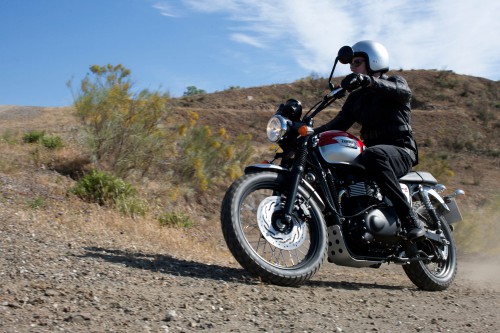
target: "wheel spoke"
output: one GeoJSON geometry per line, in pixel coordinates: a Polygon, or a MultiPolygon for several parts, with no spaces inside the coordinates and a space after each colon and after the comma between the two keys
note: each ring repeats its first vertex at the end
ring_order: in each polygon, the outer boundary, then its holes
{"type": "MultiPolygon", "coordinates": [[[[259,205],[268,198],[275,197],[279,201],[281,197],[277,196],[277,193],[267,189],[253,191],[245,198],[240,206],[240,221],[243,232],[249,244],[253,249],[257,255],[267,262],[277,267],[292,268],[298,265],[308,257],[311,245],[310,235],[311,229],[306,227],[303,232],[307,235],[298,234],[286,240],[283,240],[284,244],[289,244],[289,242],[297,242],[298,237],[301,245],[293,246],[289,248],[280,248],[270,243],[270,240],[274,242],[280,241],[275,239],[266,239],[262,233],[258,223],[258,216],[259,205]],[[306,238],[300,241],[300,237],[306,238]]],[[[296,228],[304,228],[299,226],[305,222],[298,220],[296,228]]]]}
{"type": "Polygon", "coordinates": [[[309,279],[320,267],[326,255],[327,245],[327,232],[320,208],[314,200],[308,199],[307,188],[300,187],[292,207],[291,215],[284,227],[279,223],[284,217],[283,211],[287,201],[286,190],[289,186],[286,175],[269,171],[245,174],[234,182],[225,194],[221,207],[221,223],[223,235],[227,245],[232,254],[241,266],[264,281],[286,286],[300,285],[309,279]]]}

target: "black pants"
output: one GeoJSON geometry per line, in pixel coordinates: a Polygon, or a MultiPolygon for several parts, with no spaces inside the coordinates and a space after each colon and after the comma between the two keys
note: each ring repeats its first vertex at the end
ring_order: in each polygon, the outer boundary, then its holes
{"type": "Polygon", "coordinates": [[[412,159],[408,153],[402,148],[390,145],[378,145],[367,148],[361,155],[361,162],[365,167],[370,178],[374,179],[384,195],[390,199],[399,217],[403,218],[409,214],[411,207],[404,194],[401,189],[398,179],[406,174],[411,170],[413,163],[412,159]]]}

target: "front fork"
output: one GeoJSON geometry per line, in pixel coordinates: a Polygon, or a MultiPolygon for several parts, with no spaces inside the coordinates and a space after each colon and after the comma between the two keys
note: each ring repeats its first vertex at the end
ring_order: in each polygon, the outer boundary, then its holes
{"type": "Polygon", "coordinates": [[[290,174],[288,193],[287,199],[284,206],[282,215],[280,219],[275,220],[275,226],[278,230],[282,231],[286,229],[292,222],[292,216],[295,203],[298,191],[299,185],[303,176],[307,155],[307,147],[308,137],[302,137],[299,148],[296,153],[290,174]]]}

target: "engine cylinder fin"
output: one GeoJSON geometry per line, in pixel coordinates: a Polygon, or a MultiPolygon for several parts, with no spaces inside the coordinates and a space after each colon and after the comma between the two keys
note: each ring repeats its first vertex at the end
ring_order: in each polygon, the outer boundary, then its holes
{"type": "Polygon", "coordinates": [[[364,182],[359,182],[349,186],[349,196],[351,197],[358,196],[362,196],[367,195],[366,186],[364,182]]]}

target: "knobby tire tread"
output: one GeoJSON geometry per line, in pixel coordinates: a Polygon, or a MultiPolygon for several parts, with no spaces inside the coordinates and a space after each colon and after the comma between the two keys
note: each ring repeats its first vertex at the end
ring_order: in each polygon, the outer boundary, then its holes
{"type": "Polygon", "coordinates": [[[448,229],[445,231],[450,237],[450,244],[449,246],[453,248],[449,251],[453,251],[454,259],[454,268],[452,276],[445,281],[441,281],[437,279],[425,268],[421,262],[415,262],[408,265],[403,266],[404,271],[410,280],[418,287],[423,290],[428,291],[442,291],[447,289],[453,282],[456,276],[458,268],[458,265],[456,257],[456,247],[455,242],[453,238],[452,232],[446,221],[445,222],[443,218],[443,229],[448,229]]]}
{"type": "Polygon", "coordinates": [[[232,222],[235,217],[233,214],[232,204],[239,186],[244,180],[244,178],[240,178],[229,188],[224,197],[222,204],[221,213],[222,231],[227,245],[230,251],[240,265],[250,274],[261,279],[262,281],[282,286],[296,286],[304,284],[307,281],[319,270],[326,256],[326,250],[323,254],[323,258],[319,262],[314,269],[307,273],[293,277],[284,275],[277,272],[271,272],[262,265],[252,259],[251,253],[244,247],[239,242],[232,222]]]}

